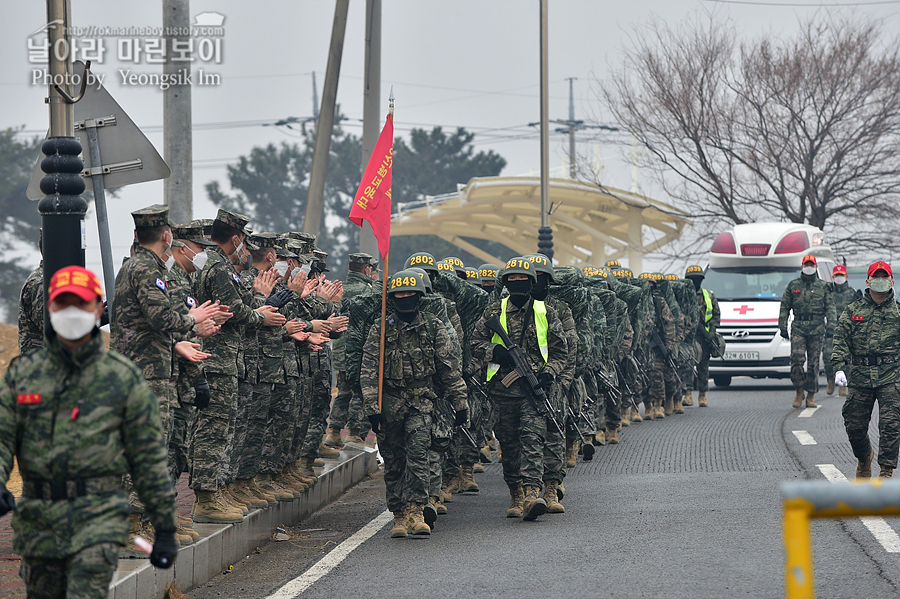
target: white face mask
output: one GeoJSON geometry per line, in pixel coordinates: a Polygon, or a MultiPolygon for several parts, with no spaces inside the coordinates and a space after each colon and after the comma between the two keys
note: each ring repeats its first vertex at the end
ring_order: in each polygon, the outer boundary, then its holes
{"type": "Polygon", "coordinates": [[[171,251],[173,246],[174,238],[173,236],[170,236],[170,239],[168,243],[166,251],[163,253],[167,253],[171,251]]]}
{"type": "Polygon", "coordinates": [[[244,245],[243,241],[241,241],[234,252],[230,255],[240,258],[241,254],[241,250],[243,249],[244,245]]]}
{"type": "Polygon", "coordinates": [[[846,276],[840,275],[836,275],[834,278],[834,283],[837,285],[841,285],[846,284],[847,280],[846,276]]]}
{"type": "Polygon", "coordinates": [[[169,256],[166,261],[165,264],[167,271],[171,271],[171,270],[174,266],[176,261],[175,260],[174,256],[169,256]]]}
{"type": "Polygon", "coordinates": [[[292,279],[297,276],[297,274],[301,272],[301,268],[299,267],[295,267],[297,268],[292,269],[290,277],[292,279]]]}
{"type": "Polygon", "coordinates": [[[92,331],[95,326],[99,326],[99,321],[93,312],[87,312],[75,306],[70,306],[61,310],[54,312],[50,312],[50,317],[52,328],[61,338],[72,341],[80,339],[92,331]]]}
{"type": "Polygon", "coordinates": [[[279,276],[283,277],[287,271],[288,263],[283,261],[281,262],[276,262],[274,266],[275,270],[279,273],[279,276]]]}
{"type": "Polygon", "coordinates": [[[208,254],[204,251],[195,254],[192,259],[192,263],[197,271],[202,271],[208,259],[208,254]]]}
{"type": "Polygon", "coordinates": [[[801,270],[803,274],[810,276],[816,274],[816,267],[803,267],[801,270]]]}

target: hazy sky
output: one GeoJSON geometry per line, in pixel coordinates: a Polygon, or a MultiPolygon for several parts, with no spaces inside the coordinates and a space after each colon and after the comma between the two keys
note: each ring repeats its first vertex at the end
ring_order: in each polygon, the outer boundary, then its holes
{"type": "MultiPolygon", "coordinates": [[[[525,174],[539,169],[539,132],[527,124],[539,120],[539,4],[537,0],[383,0],[382,65],[382,114],[387,112],[387,97],[392,84],[396,99],[395,134],[407,137],[410,127],[464,127],[476,134],[476,149],[493,150],[507,159],[506,175],[525,174]]],[[[220,85],[193,87],[194,218],[212,217],[215,211],[202,186],[213,179],[227,187],[225,166],[257,145],[296,141],[297,132],[284,127],[262,126],[290,116],[312,116],[312,71],[316,74],[321,97],[335,2],[327,0],[268,0],[264,2],[193,0],[190,14],[215,12],[225,16],[220,58],[193,67],[221,76],[220,85]]],[[[670,22],[710,11],[731,20],[749,37],[764,31],[792,34],[798,21],[824,6],[848,6],[844,3],[794,2],[749,3],[684,0],[653,1],[549,0],[550,119],[568,118],[568,77],[575,77],[575,118],[607,120],[596,100],[596,79],[603,78],[636,27],[654,17],[670,22]]],[[[0,80],[0,128],[24,126],[27,132],[43,135],[47,128],[46,86],[33,83],[33,71],[44,66],[29,63],[28,37],[46,22],[45,2],[33,0],[5,3],[0,29],[3,65],[0,80]]],[[[106,77],[105,86],[162,153],[163,93],[154,86],[123,83],[120,69],[135,74],[161,73],[161,65],[118,60],[139,39],[158,36],[110,35],[105,40],[106,54],[91,70],[106,77]]],[[[338,94],[341,110],[350,118],[341,125],[359,136],[361,128],[365,0],[351,1],[338,94]]],[[[162,2],[72,0],[73,27],[161,27],[162,2]]],[[[131,211],[163,200],[161,181],[122,188],[118,199],[110,199],[114,263],[119,265],[132,240],[131,211]]],[[[629,149],[623,136],[608,135],[597,140],[591,132],[583,132],[577,152],[584,156],[601,155],[606,185],[629,189],[632,174],[620,156],[629,149]]],[[[878,16],[889,33],[898,33],[898,3],[854,3],[853,11],[878,16]]],[[[97,230],[91,212],[88,233],[87,267],[100,270],[97,230]]],[[[565,136],[551,135],[551,167],[560,167],[568,147],[565,136]]],[[[648,174],[641,179],[641,192],[658,197],[648,174]]],[[[25,260],[36,265],[36,255],[25,260]]]]}

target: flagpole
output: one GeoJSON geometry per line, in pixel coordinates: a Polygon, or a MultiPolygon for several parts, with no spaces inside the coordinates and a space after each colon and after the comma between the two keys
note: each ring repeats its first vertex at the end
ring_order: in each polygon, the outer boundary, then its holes
{"type": "MultiPolygon", "coordinates": [[[[380,331],[379,358],[378,389],[378,411],[382,412],[383,383],[384,373],[385,350],[384,347],[386,319],[386,296],[387,292],[388,266],[389,253],[384,256],[384,263],[382,279],[382,293],[380,331]]],[[[389,116],[393,118],[394,108],[394,103],[393,88],[391,87],[389,102],[389,116]]]]}

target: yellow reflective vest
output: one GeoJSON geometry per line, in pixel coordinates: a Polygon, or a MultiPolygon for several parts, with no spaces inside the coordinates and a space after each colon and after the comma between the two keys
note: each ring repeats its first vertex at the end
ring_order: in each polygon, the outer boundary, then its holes
{"type": "MultiPolygon", "coordinates": [[[[547,318],[546,305],[544,301],[534,300],[532,303],[537,341],[544,363],[548,361],[549,350],[548,339],[548,330],[549,330],[547,318]]],[[[501,299],[501,313],[499,319],[502,327],[508,334],[507,317],[507,309],[509,297],[501,299]]],[[[487,374],[486,379],[488,383],[499,370],[500,366],[494,363],[490,363],[487,368],[487,374]]],[[[499,335],[495,333],[490,341],[494,344],[504,345],[499,335]]]]}

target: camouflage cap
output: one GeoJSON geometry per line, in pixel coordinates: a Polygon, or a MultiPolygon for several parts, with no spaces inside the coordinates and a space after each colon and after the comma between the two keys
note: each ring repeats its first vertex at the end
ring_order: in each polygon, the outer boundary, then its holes
{"type": "Polygon", "coordinates": [[[371,254],[360,252],[358,253],[353,253],[349,254],[348,258],[349,264],[366,265],[371,265],[373,258],[371,254]]]}
{"type": "Polygon", "coordinates": [[[329,254],[318,248],[315,248],[312,253],[316,260],[322,262],[326,261],[328,255],[329,254]]]}
{"type": "Polygon", "coordinates": [[[249,222],[249,218],[247,216],[232,212],[223,209],[219,209],[215,220],[223,223],[239,231],[243,231],[249,222]]]}
{"type": "Polygon", "coordinates": [[[214,220],[212,219],[198,219],[191,221],[191,226],[199,225],[201,228],[203,237],[208,240],[211,236],[212,232],[212,228],[214,220]]]}
{"type": "Polygon", "coordinates": [[[696,277],[705,278],[705,274],[704,270],[701,266],[697,265],[691,265],[686,268],[685,277],[696,277]]]}
{"type": "Polygon", "coordinates": [[[168,216],[169,206],[157,204],[136,211],[131,213],[134,220],[135,229],[150,228],[165,226],[169,226],[168,216]]]}
{"type": "Polygon", "coordinates": [[[276,247],[276,257],[281,258],[286,258],[284,259],[291,258],[296,259],[299,257],[295,253],[287,249],[280,247],[276,247]]]}
{"type": "Polygon", "coordinates": [[[207,246],[215,245],[207,239],[203,237],[203,228],[197,220],[187,224],[176,224],[172,225],[173,236],[178,240],[189,241],[200,245],[207,246]]]}
{"type": "Polygon", "coordinates": [[[263,233],[252,234],[249,238],[249,242],[261,248],[275,248],[276,246],[277,234],[270,232],[261,232],[263,233]]]}
{"type": "Polygon", "coordinates": [[[172,243],[172,247],[186,247],[182,242],[176,239],[173,239],[172,243]]]}

